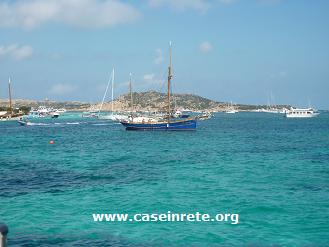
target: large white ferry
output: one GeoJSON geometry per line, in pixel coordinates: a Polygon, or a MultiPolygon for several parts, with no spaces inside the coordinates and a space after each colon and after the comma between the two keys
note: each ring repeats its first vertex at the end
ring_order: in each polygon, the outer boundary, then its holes
{"type": "Polygon", "coordinates": [[[319,113],[314,111],[314,109],[312,108],[295,108],[291,107],[291,109],[286,111],[285,116],[288,118],[309,118],[317,116],[319,113]]]}

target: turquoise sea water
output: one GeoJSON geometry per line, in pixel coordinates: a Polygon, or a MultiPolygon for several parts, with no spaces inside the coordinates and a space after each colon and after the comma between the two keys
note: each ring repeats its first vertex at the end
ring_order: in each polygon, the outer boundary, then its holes
{"type": "Polygon", "coordinates": [[[282,115],[261,113],[240,113],[236,114],[218,114],[212,119],[198,123],[198,129],[194,132],[126,132],[121,125],[113,122],[79,118],[77,114],[53,120],[40,120],[44,125],[23,127],[14,122],[0,123],[0,220],[8,225],[10,230],[8,237],[9,246],[246,246],[329,246],[329,113],[323,113],[313,119],[285,119],[282,115]],[[221,222],[156,222],[148,223],[126,222],[93,222],[92,213],[165,213],[169,211],[179,213],[239,213],[239,225],[221,222]],[[54,140],[56,144],[50,145],[49,140],[54,140]]]}

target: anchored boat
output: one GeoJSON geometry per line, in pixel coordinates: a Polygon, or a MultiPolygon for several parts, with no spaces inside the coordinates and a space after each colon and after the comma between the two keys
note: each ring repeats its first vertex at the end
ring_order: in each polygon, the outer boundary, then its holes
{"type": "Polygon", "coordinates": [[[122,121],[121,124],[125,126],[127,131],[128,130],[195,130],[196,128],[196,120],[194,119],[188,119],[184,120],[175,120],[168,122],[164,121],[162,122],[158,121],[154,122],[147,122],[141,123],[129,121],[126,122],[122,121]]]}
{"type": "Polygon", "coordinates": [[[121,124],[128,130],[167,130],[171,131],[174,130],[178,131],[187,130],[196,130],[196,122],[197,122],[195,118],[174,119],[172,118],[171,103],[171,80],[173,76],[172,71],[172,47],[170,41],[170,61],[168,69],[168,75],[167,98],[167,114],[165,118],[148,118],[138,117],[138,120],[132,116],[127,120],[121,121],[121,124]],[[142,121],[139,119],[142,118],[142,121]]]}
{"type": "Polygon", "coordinates": [[[319,115],[319,113],[314,111],[314,109],[312,108],[291,108],[291,109],[286,111],[285,116],[285,117],[290,118],[309,118],[314,117],[318,115],[319,115]]]}
{"type": "Polygon", "coordinates": [[[10,76],[8,80],[8,84],[9,102],[9,107],[7,111],[0,111],[0,120],[1,122],[6,121],[15,121],[21,118],[23,114],[21,111],[17,112],[15,112],[13,106],[12,102],[11,85],[11,80],[10,76]]]}
{"type": "Polygon", "coordinates": [[[230,114],[234,114],[238,112],[238,111],[234,106],[231,100],[231,105],[228,104],[227,107],[226,111],[224,112],[230,114]]]}

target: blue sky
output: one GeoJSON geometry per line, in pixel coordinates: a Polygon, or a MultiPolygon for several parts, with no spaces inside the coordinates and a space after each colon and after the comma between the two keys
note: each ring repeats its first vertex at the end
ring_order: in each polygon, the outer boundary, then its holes
{"type": "Polygon", "coordinates": [[[128,91],[129,72],[133,73],[133,86],[136,91],[155,90],[165,91],[164,85],[168,62],[168,42],[173,41],[173,91],[180,93],[192,93],[220,101],[232,101],[237,103],[266,104],[270,97],[275,104],[290,104],[298,106],[308,106],[309,102],[316,108],[329,109],[329,15],[329,1],[323,0],[148,0],[135,1],[103,0],[17,0],[15,1],[0,1],[0,98],[7,98],[7,86],[8,76],[12,77],[14,98],[64,100],[75,100],[91,102],[100,101],[113,66],[115,67],[115,94],[119,95],[128,91]]]}

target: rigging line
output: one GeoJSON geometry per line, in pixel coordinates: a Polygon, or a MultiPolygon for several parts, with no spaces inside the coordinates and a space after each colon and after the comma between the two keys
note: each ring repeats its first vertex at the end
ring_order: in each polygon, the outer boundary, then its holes
{"type": "MultiPolygon", "coordinates": [[[[112,73],[108,81],[106,89],[104,94],[103,97],[100,108],[99,107],[98,116],[99,116],[103,106],[106,96],[112,77],[113,79],[114,70],[114,68],[112,72],[112,73]]],[[[113,102],[112,103],[113,105],[113,102]]]]}
{"type": "Polygon", "coordinates": [[[166,73],[168,72],[164,71],[163,70],[162,76],[160,78],[161,81],[160,86],[160,92],[163,92],[164,87],[166,84],[166,73]]]}

